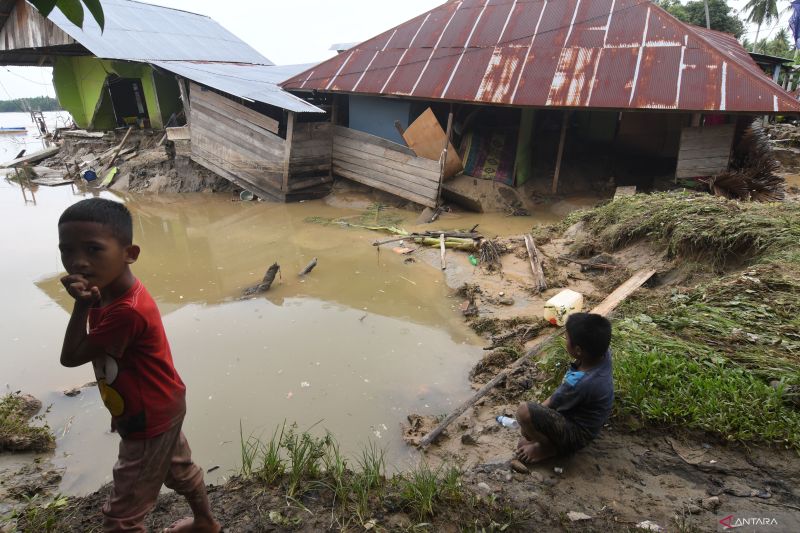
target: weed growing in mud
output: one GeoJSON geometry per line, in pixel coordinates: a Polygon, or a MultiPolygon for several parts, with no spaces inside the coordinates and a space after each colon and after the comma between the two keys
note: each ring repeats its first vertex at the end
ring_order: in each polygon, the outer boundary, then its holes
{"type": "Polygon", "coordinates": [[[16,521],[16,529],[11,531],[17,531],[20,533],[46,533],[55,532],[59,530],[58,526],[61,513],[65,511],[69,502],[68,498],[57,494],[53,499],[45,502],[40,502],[40,495],[37,494],[31,497],[26,497],[25,506],[19,511],[14,512],[11,517],[12,521],[16,521]]]}
{"type": "Polygon", "coordinates": [[[0,399],[0,452],[5,450],[14,451],[31,451],[40,452],[52,449],[55,444],[55,438],[46,422],[42,426],[32,425],[44,422],[46,413],[32,417],[42,405],[36,401],[35,409],[31,409],[31,403],[23,396],[17,392],[7,394],[0,399]]]}
{"type": "Polygon", "coordinates": [[[432,516],[437,505],[441,503],[457,504],[464,497],[461,487],[461,471],[454,467],[442,465],[433,470],[427,463],[423,462],[410,472],[399,476],[393,480],[399,492],[401,504],[419,520],[423,520],[432,516]]]}

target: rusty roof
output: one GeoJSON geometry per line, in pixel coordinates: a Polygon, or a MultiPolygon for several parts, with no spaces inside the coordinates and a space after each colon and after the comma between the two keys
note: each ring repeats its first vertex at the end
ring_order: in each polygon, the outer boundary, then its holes
{"type": "Polygon", "coordinates": [[[356,46],[284,82],[285,89],[403,96],[414,98],[538,107],[649,109],[773,113],[800,112],[800,104],[762,72],[738,42],[731,35],[684,24],[648,0],[453,0],[356,46]]]}

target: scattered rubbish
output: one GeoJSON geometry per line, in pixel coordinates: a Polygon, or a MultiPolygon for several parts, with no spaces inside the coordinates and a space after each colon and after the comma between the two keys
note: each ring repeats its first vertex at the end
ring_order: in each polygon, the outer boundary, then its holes
{"type": "Polygon", "coordinates": [[[406,247],[396,247],[391,250],[395,253],[402,255],[408,254],[414,251],[414,249],[406,247]]]}
{"type": "Polygon", "coordinates": [[[213,466],[209,468],[208,467],[207,473],[211,473],[220,468],[219,466],[213,466]]]}
{"type": "Polygon", "coordinates": [[[300,383],[301,388],[306,388],[310,387],[310,383],[306,381],[304,381],[300,383]]]}
{"type": "Polygon", "coordinates": [[[243,190],[239,193],[239,197],[241,201],[252,201],[255,197],[254,193],[248,190],[243,190]]]}
{"type": "Polygon", "coordinates": [[[659,532],[665,531],[664,529],[656,523],[649,520],[645,520],[636,524],[636,528],[650,531],[659,532]]]}
{"type": "Polygon", "coordinates": [[[302,277],[308,274],[316,267],[317,263],[318,262],[316,257],[314,257],[309,263],[298,275],[302,277]]]}
{"type": "Polygon", "coordinates": [[[554,473],[561,475],[564,471],[562,467],[555,466],[553,470],[554,470],[554,473]]]}
{"type": "Polygon", "coordinates": [[[563,326],[570,314],[581,312],[583,308],[583,295],[575,291],[568,289],[564,289],[545,303],[543,312],[545,320],[554,325],[563,326]]]}
{"type": "Polygon", "coordinates": [[[477,266],[478,264],[478,259],[472,254],[471,253],[468,257],[469,262],[474,266],[477,266]]]}
{"type": "Polygon", "coordinates": [[[374,519],[371,519],[365,523],[364,524],[364,529],[368,531],[373,529],[375,528],[377,524],[377,520],[373,518],[374,519]]]}
{"type": "Polygon", "coordinates": [[[503,415],[499,415],[494,419],[502,426],[507,428],[516,429],[520,427],[518,422],[512,417],[507,416],[503,415]]]}
{"type": "Polygon", "coordinates": [[[585,513],[573,511],[569,511],[567,514],[568,519],[573,522],[587,520],[589,520],[593,518],[585,513]]]}
{"type": "Polygon", "coordinates": [[[118,167],[111,167],[106,174],[103,180],[100,184],[100,187],[108,187],[111,183],[116,175],[118,171],[118,167]]]}

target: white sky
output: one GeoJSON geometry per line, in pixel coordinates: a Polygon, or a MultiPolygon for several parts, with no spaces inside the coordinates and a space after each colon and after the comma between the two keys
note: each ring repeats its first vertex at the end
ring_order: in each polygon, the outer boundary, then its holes
{"type": "MultiPolygon", "coordinates": [[[[289,64],[315,62],[333,56],[328,49],[334,43],[363,41],[434,7],[441,4],[443,0],[201,0],[145,0],[151,3],[195,12],[210,16],[276,64],[289,64]]],[[[52,73],[50,68],[28,67],[0,67],[0,99],[45,95],[56,96],[52,87],[52,73]]],[[[787,26],[788,15],[782,15],[780,25],[763,28],[759,37],[767,37],[781,27],[787,26]]],[[[728,4],[740,10],[748,0],[729,0],[728,4]]],[[[779,7],[782,11],[789,5],[788,0],[779,0],[779,7]]],[[[755,37],[755,27],[748,29],[747,37],[751,40],[755,37]]]]}

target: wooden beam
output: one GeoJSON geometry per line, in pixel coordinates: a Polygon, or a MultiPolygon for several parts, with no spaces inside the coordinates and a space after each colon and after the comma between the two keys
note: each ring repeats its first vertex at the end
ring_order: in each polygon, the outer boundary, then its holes
{"type": "Polygon", "coordinates": [[[539,293],[547,289],[547,285],[544,274],[540,255],[538,250],[535,245],[533,238],[530,234],[525,234],[524,238],[534,279],[534,289],[539,293]]]}
{"type": "Polygon", "coordinates": [[[437,208],[441,203],[441,193],[444,180],[447,161],[447,156],[449,151],[450,141],[452,135],[453,119],[452,105],[451,110],[448,115],[448,120],[444,144],[440,158],[440,166],[439,181],[436,202],[437,208]]]}
{"type": "MultiPolygon", "coordinates": [[[[419,448],[425,448],[439,437],[446,427],[495,387],[525,361],[537,354],[545,347],[551,343],[564,333],[566,328],[562,327],[541,340],[523,356],[518,359],[509,367],[502,371],[467,400],[464,402],[433,430],[424,437],[419,443],[419,448]]],[[[590,312],[607,316],[625,299],[655,274],[655,270],[643,270],[638,272],[614,291],[600,304],[590,312]]]]}
{"type": "Polygon", "coordinates": [[[557,194],[558,190],[558,185],[562,161],[565,142],[566,132],[568,125],[570,111],[565,110],[563,116],[560,138],[557,156],[555,171],[552,184],[552,194],[557,194]]]}
{"type": "Polygon", "coordinates": [[[283,179],[282,192],[288,192],[289,170],[291,155],[292,143],[295,120],[295,113],[291,111],[288,111],[287,118],[287,125],[285,146],[284,165],[285,165],[283,179]]]}
{"type": "Polygon", "coordinates": [[[176,80],[179,88],[180,96],[183,105],[184,111],[186,117],[187,125],[191,124],[190,123],[190,109],[191,105],[188,93],[187,85],[184,79],[179,76],[176,76],[176,80]]]}

